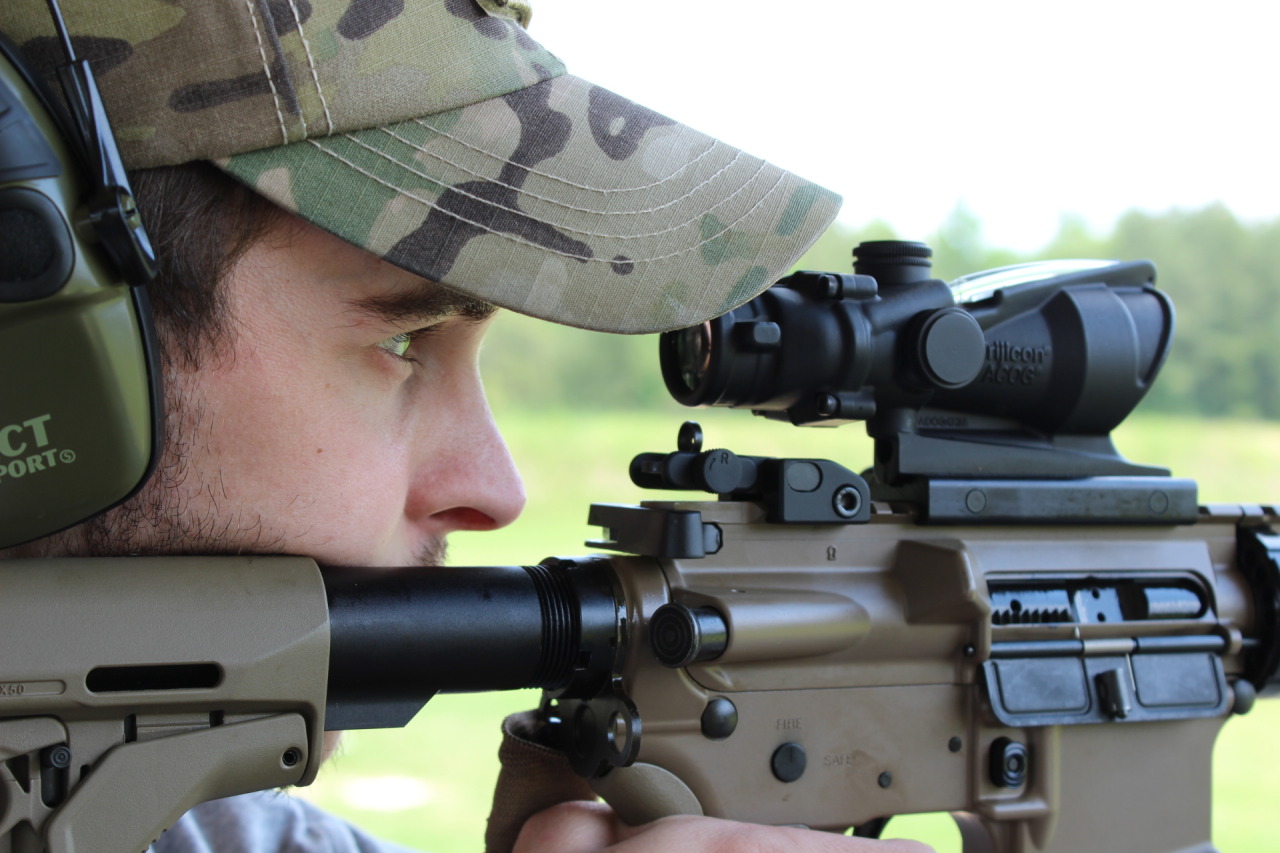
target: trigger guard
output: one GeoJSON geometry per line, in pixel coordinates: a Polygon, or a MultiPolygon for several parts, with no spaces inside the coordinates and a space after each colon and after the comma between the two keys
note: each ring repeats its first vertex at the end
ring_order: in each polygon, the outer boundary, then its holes
{"type": "Polygon", "coordinates": [[[690,788],[676,774],[656,765],[639,762],[629,766],[614,768],[602,777],[590,780],[591,788],[612,807],[620,819],[632,826],[648,823],[663,817],[674,815],[687,815],[702,816],[704,812],[699,801],[690,788]]]}

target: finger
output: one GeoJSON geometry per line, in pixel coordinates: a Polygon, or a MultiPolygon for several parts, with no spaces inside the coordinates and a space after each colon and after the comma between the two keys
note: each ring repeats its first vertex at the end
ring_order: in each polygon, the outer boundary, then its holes
{"type": "Polygon", "coordinates": [[[586,853],[602,850],[618,841],[620,824],[609,807],[602,803],[582,801],[573,801],[559,804],[536,814],[524,824],[513,849],[513,853],[586,853]]]}
{"type": "Polygon", "coordinates": [[[878,843],[883,846],[873,848],[878,853],[935,853],[933,848],[921,842],[907,839],[887,839],[878,843]]]}
{"type": "Polygon", "coordinates": [[[615,849],[620,853],[639,853],[643,851],[692,851],[748,853],[933,853],[932,848],[920,842],[905,839],[881,840],[864,839],[800,828],[753,825],[708,818],[672,817],[639,827],[622,827],[618,833],[620,843],[615,849]]]}

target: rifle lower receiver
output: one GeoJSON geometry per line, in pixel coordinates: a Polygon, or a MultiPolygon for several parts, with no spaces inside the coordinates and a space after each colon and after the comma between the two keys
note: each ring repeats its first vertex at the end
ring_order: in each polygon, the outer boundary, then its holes
{"type": "MultiPolygon", "coordinates": [[[[868,524],[789,525],[770,523],[756,502],[651,502],[643,508],[649,529],[662,529],[668,512],[693,529],[716,528],[718,551],[673,555],[654,539],[658,553],[612,557],[628,628],[601,700],[546,693],[543,715],[557,743],[603,796],[630,821],[689,811],[732,819],[874,833],[893,815],[949,810],[962,822],[967,851],[1075,851],[1106,846],[1131,851],[1212,850],[1208,817],[1212,741],[1229,713],[1247,711],[1256,695],[1275,692],[1279,570],[1275,510],[1255,507],[1205,508],[1194,524],[921,525],[916,515],[876,503],[868,524]],[[706,655],[693,637],[718,625],[726,636],[706,655]],[[1252,543],[1252,568],[1243,570],[1240,542],[1252,543]],[[619,708],[634,716],[619,728],[619,708]]],[[[617,524],[627,516],[613,507],[604,515],[617,524]]]]}

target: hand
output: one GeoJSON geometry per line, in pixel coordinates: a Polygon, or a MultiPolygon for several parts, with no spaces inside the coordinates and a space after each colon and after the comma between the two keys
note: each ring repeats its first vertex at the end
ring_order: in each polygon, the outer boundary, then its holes
{"type": "Polygon", "coordinates": [[[877,841],[794,828],[751,825],[710,818],[682,816],[670,817],[637,827],[626,826],[602,803],[579,801],[562,803],[535,815],[524,825],[512,853],[590,853],[607,850],[623,853],[698,851],[704,853],[861,853],[932,853],[931,848],[919,842],[904,840],[877,841]]]}

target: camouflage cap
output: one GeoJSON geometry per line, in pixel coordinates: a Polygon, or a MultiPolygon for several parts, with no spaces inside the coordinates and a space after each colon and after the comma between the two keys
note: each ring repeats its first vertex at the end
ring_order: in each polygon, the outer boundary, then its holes
{"type": "MultiPolygon", "coordinates": [[[[416,274],[503,307],[569,325],[615,332],[652,332],[691,325],[743,303],[782,275],[833,219],[840,199],[824,189],[567,73],[560,61],[528,36],[528,6],[507,0],[65,0],[62,7],[77,50],[92,62],[128,168],[142,168],[207,159],[301,217],[416,274]]],[[[39,63],[62,56],[43,0],[2,0],[0,28],[39,63]]]]}

